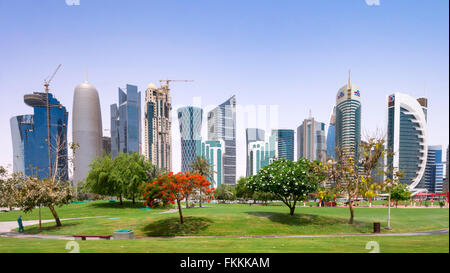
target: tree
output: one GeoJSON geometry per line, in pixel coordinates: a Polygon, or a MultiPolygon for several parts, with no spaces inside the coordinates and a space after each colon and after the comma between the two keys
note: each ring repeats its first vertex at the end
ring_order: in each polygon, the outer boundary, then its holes
{"type": "MultiPolygon", "coordinates": [[[[207,178],[208,180],[213,181],[213,176],[215,172],[214,170],[213,172],[213,165],[209,163],[206,159],[200,156],[197,156],[195,160],[191,162],[190,167],[192,168],[192,172],[198,174],[207,178]]],[[[199,189],[198,188],[199,200],[199,206],[202,207],[202,196],[203,192],[199,189]]]]}
{"type": "Polygon", "coordinates": [[[26,213],[32,211],[37,206],[41,205],[49,207],[50,210],[56,222],[56,226],[60,226],[62,225],[58,215],[55,209],[56,206],[61,206],[69,203],[73,196],[72,188],[69,181],[60,181],[53,179],[44,179],[40,180],[35,177],[18,176],[16,180],[17,182],[17,188],[18,192],[16,201],[18,206],[26,213]]]}
{"type": "Polygon", "coordinates": [[[182,211],[181,202],[184,198],[187,192],[192,191],[191,185],[192,181],[199,187],[201,188],[208,198],[208,202],[215,191],[211,186],[211,184],[205,177],[198,174],[182,173],[173,174],[171,171],[170,173],[162,175],[152,182],[143,184],[141,188],[144,199],[146,200],[144,204],[150,207],[156,207],[161,203],[165,205],[168,204],[173,204],[177,203],[180,219],[180,224],[184,223],[182,211]]]}
{"type": "Polygon", "coordinates": [[[317,161],[309,161],[308,159],[302,158],[295,162],[282,158],[260,169],[256,175],[249,177],[248,186],[251,190],[271,193],[284,203],[290,210],[290,215],[294,215],[295,208],[297,201],[306,200],[309,194],[316,192],[320,184],[326,177],[322,163],[317,161]]]}
{"type": "Polygon", "coordinates": [[[158,168],[149,161],[146,160],[144,156],[137,153],[120,153],[117,157],[112,160],[110,156],[106,155],[102,158],[95,159],[90,165],[91,168],[88,174],[84,188],[90,192],[103,195],[116,196],[120,199],[120,204],[123,204],[123,197],[130,198],[132,199],[133,205],[140,192],[139,188],[144,182],[154,180],[159,172],[158,168]]]}
{"type": "Polygon", "coordinates": [[[234,188],[232,186],[224,184],[221,184],[216,190],[214,195],[215,199],[223,201],[227,200],[232,201],[230,200],[235,200],[236,196],[235,198],[234,188]]]}
{"type": "Polygon", "coordinates": [[[236,186],[235,187],[236,198],[238,198],[245,201],[245,202],[253,197],[254,191],[250,189],[247,185],[249,179],[244,177],[240,177],[237,182],[236,186]]]}
{"type": "Polygon", "coordinates": [[[367,196],[375,196],[377,190],[381,189],[382,187],[373,181],[374,171],[381,168],[379,162],[383,158],[387,151],[384,145],[384,138],[369,138],[368,142],[362,142],[360,146],[360,151],[358,158],[354,159],[354,150],[342,150],[337,147],[335,152],[337,159],[336,161],[330,160],[327,165],[329,178],[338,193],[343,193],[347,195],[348,200],[347,204],[349,208],[350,212],[349,224],[353,224],[354,218],[353,200],[360,194],[367,196]]]}
{"type": "Polygon", "coordinates": [[[1,166],[0,167],[0,206],[8,207],[11,211],[12,207],[16,206],[17,192],[17,186],[16,188],[17,183],[16,181],[19,174],[17,174],[13,173],[11,177],[8,178],[6,169],[1,166]]]}
{"type": "Polygon", "coordinates": [[[398,201],[405,201],[410,199],[411,197],[411,193],[409,190],[407,185],[405,184],[401,184],[401,183],[391,188],[391,199],[396,201],[396,208],[398,205],[398,201]]]}

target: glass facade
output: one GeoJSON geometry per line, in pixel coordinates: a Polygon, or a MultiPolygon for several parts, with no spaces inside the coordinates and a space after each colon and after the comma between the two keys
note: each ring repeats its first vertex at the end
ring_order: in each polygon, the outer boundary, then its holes
{"type": "Polygon", "coordinates": [[[331,123],[328,128],[327,136],[326,140],[327,146],[327,158],[335,158],[335,125],[331,125],[331,123]]]}
{"type": "Polygon", "coordinates": [[[203,109],[196,107],[189,106],[187,107],[183,107],[178,109],[178,117],[180,130],[181,142],[181,171],[184,172],[192,170],[190,165],[196,158],[196,156],[201,154],[201,132],[203,109]]]}
{"type": "Polygon", "coordinates": [[[409,185],[410,189],[419,188],[423,188],[425,184],[424,176],[427,160],[426,129],[426,99],[416,99],[406,94],[396,93],[387,97],[387,148],[394,153],[394,156],[387,158],[387,165],[403,173],[403,177],[400,178],[400,182],[409,185]]]}
{"type": "Polygon", "coordinates": [[[214,188],[216,188],[223,184],[225,179],[224,174],[224,156],[225,156],[224,152],[225,142],[222,140],[209,140],[201,142],[201,150],[199,155],[203,157],[208,163],[212,165],[212,169],[214,172],[214,174],[206,178],[213,184],[214,188]]]}
{"type": "Polygon", "coordinates": [[[442,146],[438,145],[434,146],[428,146],[427,164],[426,164],[424,188],[428,190],[428,192],[433,193],[441,193],[443,190],[443,173],[444,165],[442,161],[442,146]]]}
{"type": "Polygon", "coordinates": [[[68,167],[68,150],[67,135],[68,113],[63,105],[50,93],[48,95],[50,126],[50,165],[49,167],[48,146],[47,108],[46,105],[47,97],[46,93],[36,93],[23,96],[25,103],[33,108],[35,114],[12,117],[10,121],[13,146],[13,167],[15,172],[22,172],[26,175],[42,178],[47,178],[49,173],[54,174],[61,180],[69,180],[68,167]]]}
{"type": "Polygon", "coordinates": [[[294,161],[294,130],[288,129],[279,129],[277,130],[272,130],[272,137],[274,142],[275,140],[276,144],[276,157],[277,159],[284,158],[291,161],[294,161]]]}
{"type": "Polygon", "coordinates": [[[265,131],[261,129],[255,128],[247,128],[246,131],[246,176],[250,176],[253,173],[251,169],[251,165],[249,149],[249,144],[255,142],[260,141],[264,141],[265,139],[265,131]]]}
{"type": "Polygon", "coordinates": [[[236,181],[236,100],[234,95],[232,97],[208,113],[208,139],[213,140],[223,140],[225,147],[224,151],[225,153],[223,161],[223,167],[224,183],[230,185],[235,185],[236,181]]]}
{"type": "Polygon", "coordinates": [[[297,159],[302,158],[306,158],[310,160],[326,161],[326,146],[325,127],[325,123],[315,121],[313,117],[309,119],[305,119],[303,123],[297,129],[297,159]]]}
{"type": "Polygon", "coordinates": [[[115,104],[111,104],[111,154],[113,159],[120,153],[130,153],[134,152],[141,153],[141,142],[140,138],[141,126],[141,117],[140,119],[141,111],[141,93],[138,91],[137,86],[127,84],[125,93],[120,87],[118,91],[119,101],[119,105],[115,104]]]}

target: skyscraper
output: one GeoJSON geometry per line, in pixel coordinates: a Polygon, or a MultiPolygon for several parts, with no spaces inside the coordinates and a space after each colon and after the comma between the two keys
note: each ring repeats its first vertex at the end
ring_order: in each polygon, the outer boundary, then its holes
{"type": "Polygon", "coordinates": [[[141,92],[138,92],[137,86],[126,84],[126,93],[120,88],[118,89],[119,101],[119,105],[115,104],[111,104],[111,155],[113,159],[120,153],[130,153],[134,152],[139,153],[141,152],[141,116],[140,118],[141,110],[141,92]]]}
{"type": "Polygon", "coordinates": [[[68,150],[67,135],[68,113],[63,105],[50,93],[43,93],[36,92],[24,96],[24,102],[29,106],[33,107],[34,115],[25,115],[12,117],[10,121],[13,146],[13,164],[14,172],[22,172],[28,176],[36,176],[42,179],[49,177],[49,174],[56,174],[57,179],[64,180],[69,180],[68,165],[68,150]],[[50,132],[50,150],[47,142],[48,136],[50,132]],[[47,98],[49,107],[49,114],[47,117],[47,98]],[[50,121],[48,126],[48,116],[50,121]]]}
{"type": "Polygon", "coordinates": [[[297,159],[302,158],[306,158],[310,160],[326,161],[326,147],[325,128],[325,124],[317,121],[312,117],[309,118],[304,120],[302,124],[297,129],[297,159]]]}
{"type": "Polygon", "coordinates": [[[178,108],[178,116],[180,132],[181,140],[181,172],[191,171],[193,169],[189,166],[196,158],[197,156],[201,155],[201,131],[203,110],[201,108],[190,106],[185,107],[178,108]]]}
{"type": "Polygon", "coordinates": [[[74,154],[74,162],[73,181],[75,185],[79,182],[85,179],[90,169],[89,165],[96,157],[100,157],[103,155],[102,150],[102,122],[98,92],[95,87],[86,81],[75,87],[73,101],[72,139],[78,146],[74,154]]]}
{"type": "Polygon", "coordinates": [[[111,137],[102,136],[102,155],[107,154],[105,155],[110,155],[111,153],[111,137]]]}
{"type": "Polygon", "coordinates": [[[163,84],[159,89],[153,84],[149,84],[145,92],[145,104],[144,109],[145,113],[144,126],[144,155],[155,165],[170,172],[172,169],[172,149],[171,126],[171,103],[170,90],[168,84],[163,84]]]}
{"type": "Polygon", "coordinates": [[[284,158],[291,161],[294,161],[294,130],[288,129],[275,129],[277,130],[272,130],[272,141],[276,142],[275,143],[274,146],[276,151],[276,155],[275,158],[278,159],[284,158]]]}
{"type": "Polygon", "coordinates": [[[396,170],[403,172],[403,177],[399,179],[403,183],[409,185],[410,189],[414,189],[422,180],[424,177],[427,159],[427,123],[426,119],[427,111],[427,99],[423,98],[416,99],[407,94],[399,93],[395,93],[386,97],[387,107],[387,149],[395,153],[392,158],[387,158],[387,165],[392,167],[396,170]]]}
{"type": "Polygon", "coordinates": [[[247,146],[247,156],[248,160],[247,165],[247,169],[248,171],[247,176],[249,176],[257,174],[259,170],[263,167],[268,165],[273,162],[276,158],[277,152],[276,139],[276,135],[271,135],[268,142],[265,142],[264,139],[256,141],[249,142],[247,146]]]}
{"type": "Polygon", "coordinates": [[[224,160],[225,152],[224,154],[225,145],[225,141],[221,140],[210,140],[202,141],[201,146],[201,150],[200,154],[211,166],[211,170],[214,172],[212,176],[208,176],[207,178],[212,184],[215,189],[224,183],[224,160]]]}
{"type": "Polygon", "coordinates": [[[361,130],[361,102],[360,91],[358,87],[351,83],[350,75],[349,73],[348,84],[339,89],[336,99],[336,117],[335,140],[335,146],[339,148],[344,154],[358,158],[361,130]]]}
{"type": "Polygon", "coordinates": [[[249,149],[249,144],[253,142],[264,141],[265,137],[265,133],[264,130],[255,128],[247,128],[246,131],[246,176],[250,176],[252,173],[250,169],[251,166],[250,161],[249,154],[250,156],[249,149]]]}
{"type": "Polygon", "coordinates": [[[336,106],[334,106],[332,112],[330,116],[329,124],[327,128],[326,136],[327,150],[327,158],[335,158],[335,138],[336,118],[336,106]]]}
{"type": "Polygon", "coordinates": [[[425,182],[424,186],[429,192],[434,193],[441,193],[443,189],[443,171],[444,165],[442,162],[442,145],[436,145],[434,146],[428,146],[427,160],[425,174],[425,182]]]}
{"type": "Polygon", "coordinates": [[[208,113],[208,140],[223,140],[225,147],[224,164],[223,162],[224,172],[224,183],[228,185],[234,185],[236,182],[236,100],[234,95],[232,97],[208,113]]]}

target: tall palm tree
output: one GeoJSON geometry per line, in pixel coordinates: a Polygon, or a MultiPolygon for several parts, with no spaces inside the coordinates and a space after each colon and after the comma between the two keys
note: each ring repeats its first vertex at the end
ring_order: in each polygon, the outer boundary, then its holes
{"type": "MultiPolygon", "coordinates": [[[[206,159],[200,156],[197,156],[195,160],[191,162],[190,167],[192,168],[192,172],[200,175],[205,177],[210,180],[213,181],[213,176],[215,172],[214,170],[213,172],[213,165],[209,163],[206,159]]],[[[199,193],[200,197],[200,201],[199,206],[202,207],[202,203],[201,190],[199,193]]]]}

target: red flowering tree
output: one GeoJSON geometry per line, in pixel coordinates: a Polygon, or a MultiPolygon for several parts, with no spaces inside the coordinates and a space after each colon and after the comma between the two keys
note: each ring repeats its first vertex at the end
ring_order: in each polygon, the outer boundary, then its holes
{"type": "Polygon", "coordinates": [[[211,183],[203,176],[197,174],[181,173],[174,174],[171,172],[164,175],[158,176],[158,178],[152,182],[148,183],[142,185],[142,190],[145,201],[144,204],[150,207],[155,207],[162,203],[164,205],[177,203],[180,219],[180,224],[184,223],[182,214],[181,201],[195,190],[199,190],[206,195],[205,201],[209,201],[212,197],[215,189],[211,187],[211,183]]]}

